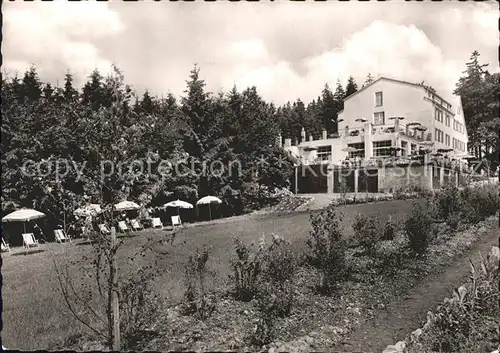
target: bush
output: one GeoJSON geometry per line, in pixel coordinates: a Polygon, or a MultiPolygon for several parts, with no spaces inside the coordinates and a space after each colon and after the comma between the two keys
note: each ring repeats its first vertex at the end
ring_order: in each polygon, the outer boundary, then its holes
{"type": "Polygon", "coordinates": [[[274,283],[278,285],[283,285],[287,282],[292,282],[297,269],[297,259],[291,248],[290,244],[282,238],[273,234],[272,237],[272,241],[270,245],[266,247],[263,253],[264,280],[274,283]]]}
{"type": "Polygon", "coordinates": [[[334,289],[339,281],[345,279],[347,272],[345,258],[346,246],[345,242],[342,238],[342,233],[340,227],[340,216],[333,206],[329,206],[318,213],[311,215],[310,220],[312,228],[307,241],[309,252],[306,256],[308,262],[313,266],[319,269],[321,273],[318,289],[322,292],[328,294],[334,289]]]}
{"type": "Polygon", "coordinates": [[[436,310],[434,314],[430,313],[422,334],[417,338],[411,338],[408,343],[406,352],[411,353],[432,351],[445,352],[492,352],[498,345],[498,311],[497,307],[500,296],[498,282],[498,248],[493,248],[486,261],[482,258],[479,272],[471,262],[472,273],[470,287],[463,286],[455,290],[453,298],[445,300],[436,310]]]}
{"type": "Polygon", "coordinates": [[[158,272],[156,264],[146,266],[139,268],[133,276],[128,277],[120,287],[120,331],[123,339],[124,349],[136,349],[138,343],[152,333],[149,329],[156,319],[156,314],[163,304],[163,302],[158,295],[154,294],[152,287],[154,280],[157,276],[158,272]]]}
{"type": "Polygon", "coordinates": [[[377,242],[380,238],[379,231],[380,233],[380,225],[379,221],[377,217],[373,216],[368,217],[358,213],[352,226],[354,231],[354,239],[357,245],[362,247],[367,254],[371,255],[377,242]]]}
{"type": "Polygon", "coordinates": [[[207,293],[205,283],[208,270],[206,265],[209,258],[209,250],[205,247],[201,253],[197,250],[195,255],[189,257],[185,270],[187,287],[184,297],[183,303],[181,307],[181,311],[183,315],[190,315],[195,314],[201,320],[207,319],[215,309],[215,298],[207,293]]]}
{"type": "Polygon", "coordinates": [[[258,288],[258,283],[262,270],[262,261],[260,253],[252,254],[250,247],[242,243],[239,239],[235,239],[235,248],[237,256],[237,259],[233,260],[231,265],[233,270],[233,276],[230,277],[234,283],[234,294],[237,299],[245,302],[253,299],[257,292],[258,288]]]}
{"type": "Polygon", "coordinates": [[[390,214],[384,226],[383,236],[383,240],[393,240],[396,230],[396,226],[392,220],[392,216],[391,218],[390,214]]]}
{"type": "Polygon", "coordinates": [[[250,344],[260,346],[272,342],[276,336],[275,331],[275,323],[278,318],[283,318],[290,315],[293,305],[295,292],[294,279],[297,267],[297,261],[294,254],[290,248],[290,244],[280,237],[273,235],[271,244],[266,244],[265,237],[261,240],[257,254],[253,258],[258,260],[260,270],[256,276],[252,288],[259,316],[257,324],[254,330],[250,336],[250,344]]]}
{"type": "Polygon", "coordinates": [[[429,202],[422,200],[417,200],[413,202],[411,214],[410,213],[405,222],[405,231],[408,237],[410,247],[414,254],[421,255],[426,251],[428,244],[429,236],[431,232],[432,219],[430,213],[429,202]]]}
{"type": "Polygon", "coordinates": [[[232,266],[234,275],[231,277],[234,283],[234,293],[237,299],[244,301],[251,301],[261,290],[260,286],[270,284],[279,289],[287,283],[292,283],[297,269],[297,259],[291,248],[289,243],[282,238],[273,234],[271,243],[267,245],[263,236],[258,248],[254,253],[251,246],[244,245],[239,239],[235,239],[235,247],[237,258],[232,261],[232,266]]]}
{"type": "Polygon", "coordinates": [[[455,186],[451,185],[447,185],[446,187],[436,192],[434,196],[434,209],[437,220],[438,219],[446,221],[455,213],[461,209],[461,200],[459,190],[455,186]]]}
{"type": "Polygon", "coordinates": [[[498,187],[494,186],[478,186],[474,187],[466,187],[460,194],[462,201],[462,211],[464,220],[469,223],[475,224],[489,216],[494,215],[500,208],[500,199],[498,187]]]}

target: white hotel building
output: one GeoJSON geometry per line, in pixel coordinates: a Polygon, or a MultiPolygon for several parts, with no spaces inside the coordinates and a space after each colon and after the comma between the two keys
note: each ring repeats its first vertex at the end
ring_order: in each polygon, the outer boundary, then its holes
{"type": "Polygon", "coordinates": [[[380,77],[344,99],[344,110],[338,114],[338,134],[328,136],[325,130],[320,139],[315,139],[303,130],[299,140],[285,139],[283,146],[304,165],[330,164],[338,165],[347,159],[355,159],[364,161],[381,159],[393,155],[395,150],[398,156],[403,157],[418,154],[421,149],[427,150],[430,155],[445,149],[447,158],[456,159],[467,154],[468,137],[460,97],[456,97],[453,105],[432,90],[422,85],[384,77],[380,77]]]}

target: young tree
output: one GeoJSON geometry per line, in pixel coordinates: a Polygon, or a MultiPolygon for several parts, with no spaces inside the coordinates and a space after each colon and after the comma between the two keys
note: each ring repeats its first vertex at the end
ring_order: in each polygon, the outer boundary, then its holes
{"type": "Polygon", "coordinates": [[[336,124],[338,109],[338,107],[336,103],[335,98],[330,89],[326,83],[322,92],[322,115],[323,127],[329,132],[336,132],[336,124]]]}
{"type": "Polygon", "coordinates": [[[356,92],[357,92],[358,88],[358,87],[353,77],[351,76],[349,76],[348,81],[346,87],[345,93],[345,97],[347,97],[356,92]]]}
{"type": "Polygon", "coordinates": [[[373,82],[374,80],[373,75],[372,77],[371,73],[368,73],[367,77],[366,78],[364,84],[363,82],[363,87],[373,82]]]}

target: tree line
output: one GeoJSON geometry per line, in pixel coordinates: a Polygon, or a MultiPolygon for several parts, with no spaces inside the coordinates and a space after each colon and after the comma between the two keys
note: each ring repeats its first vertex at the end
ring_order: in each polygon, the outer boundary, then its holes
{"type": "MultiPolygon", "coordinates": [[[[326,84],[318,97],[307,104],[298,99],[278,107],[262,98],[254,86],[240,92],[234,87],[228,92],[208,93],[196,64],[188,78],[184,94],[179,100],[171,94],[161,98],[153,96],[147,91],[139,97],[124,81],[124,76],[116,66],[106,78],[95,69],[81,89],[75,88],[71,73],[66,74],[62,88],[40,80],[36,68],[32,67],[21,77],[2,77],[2,214],[20,207],[32,207],[60,216],[61,208],[70,209],[86,202],[110,203],[124,199],[133,199],[143,204],[160,205],[176,197],[192,202],[205,195],[217,195],[223,199],[228,210],[237,214],[262,204],[254,201],[276,190],[289,187],[295,161],[275,143],[279,132],[285,137],[299,137],[301,128],[317,136],[325,129],[330,133],[337,132],[337,113],[343,109],[343,99],[359,90],[352,75],[344,88],[339,80],[334,91],[326,84]],[[171,171],[166,175],[141,173],[138,161],[157,168],[165,160],[171,171]],[[71,162],[66,174],[56,180],[50,169],[60,158],[71,162]],[[202,173],[204,165],[218,160],[218,172],[202,173]],[[26,161],[32,161],[30,174],[22,167],[26,161]],[[238,160],[237,170],[229,171],[231,162],[238,160]],[[127,166],[120,174],[113,170],[118,165],[127,166]]],[[[461,95],[470,141],[471,152],[481,157],[498,149],[498,131],[500,127],[498,113],[499,73],[490,74],[478,60],[479,54],[475,51],[454,93],[461,95]]],[[[370,73],[361,87],[374,81],[370,73]]]]}

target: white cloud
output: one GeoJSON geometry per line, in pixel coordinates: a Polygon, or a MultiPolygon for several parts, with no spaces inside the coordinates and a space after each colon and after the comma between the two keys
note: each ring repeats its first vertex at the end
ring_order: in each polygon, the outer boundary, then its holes
{"type": "Polygon", "coordinates": [[[344,39],[343,46],[303,60],[303,64],[307,69],[307,75],[299,76],[292,68],[290,63],[283,61],[274,64],[270,62],[263,66],[250,68],[248,66],[234,70],[230,74],[238,87],[256,85],[263,95],[273,97],[276,102],[281,103],[299,97],[305,101],[309,101],[317,96],[326,82],[334,89],[338,78],[344,85],[349,75],[353,75],[359,84],[362,84],[368,72],[375,76],[382,75],[417,82],[425,81],[435,87],[447,91],[442,93],[444,97],[449,97],[456,81],[457,76],[460,72],[455,63],[445,59],[439,47],[432,43],[423,31],[412,25],[399,25],[381,21],[375,21],[368,26],[344,39]]]}
{"type": "Polygon", "coordinates": [[[267,51],[263,42],[257,39],[250,39],[248,40],[243,40],[232,43],[231,48],[231,52],[236,55],[236,59],[255,58],[261,58],[267,55],[267,51]],[[243,58],[240,57],[243,56],[243,58]]]}
{"type": "Polygon", "coordinates": [[[380,3],[340,3],[334,7],[324,4],[302,4],[281,2],[256,4],[219,2],[212,4],[198,3],[194,4],[158,2],[127,4],[120,2],[99,3],[93,2],[68,3],[56,1],[51,3],[4,3],[4,66],[23,71],[31,61],[38,66],[42,77],[54,81],[62,78],[68,68],[82,81],[95,67],[105,72],[113,61],[124,71],[126,81],[141,91],[148,88],[152,94],[165,95],[168,91],[182,96],[189,71],[195,62],[200,65],[202,78],[206,80],[208,91],[229,90],[235,83],[240,90],[254,84],[265,99],[281,103],[299,98],[307,102],[319,95],[326,81],[334,89],[339,78],[344,86],[350,74],[361,86],[368,72],[417,82],[424,80],[433,86],[444,96],[450,95],[472,50],[480,50],[482,62],[490,62],[492,72],[497,66],[497,9],[485,3],[446,2],[433,4],[392,2],[380,3]]]}
{"type": "Polygon", "coordinates": [[[56,70],[61,77],[68,68],[75,75],[77,79],[89,74],[93,69],[98,68],[104,72],[110,69],[111,61],[101,56],[93,41],[100,38],[117,34],[124,30],[124,25],[116,12],[109,9],[107,3],[87,2],[70,3],[66,1],[56,1],[49,3],[9,3],[4,5],[4,40],[2,47],[5,69],[23,71],[31,64],[35,64],[42,78],[53,75],[56,70]]]}

